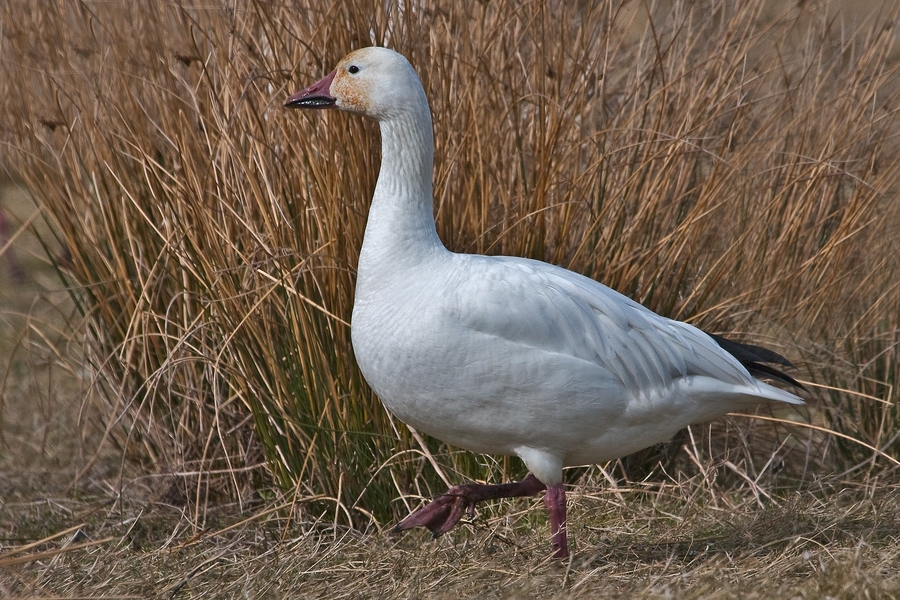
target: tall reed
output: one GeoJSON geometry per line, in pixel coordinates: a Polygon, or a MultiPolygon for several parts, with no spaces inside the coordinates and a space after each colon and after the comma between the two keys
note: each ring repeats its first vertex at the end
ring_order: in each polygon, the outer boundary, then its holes
{"type": "MultiPolygon", "coordinates": [[[[351,353],[349,331],[356,261],[379,160],[377,127],[348,114],[289,114],[280,107],[286,95],[324,75],[350,48],[386,44],[407,55],[419,72],[434,110],[436,138],[435,210],[440,234],[451,250],[536,257],[591,275],[667,316],[776,347],[799,361],[802,377],[816,382],[813,420],[894,454],[898,450],[896,400],[898,321],[898,161],[895,33],[887,16],[852,25],[802,4],[774,14],[763,0],[740,3],[672,2],[648,17],[645,4],[630,2],[547,3],[543,1],[362,3],[357,1],[223,4],[180,2],[86,3],[15,0],[0,7],[2,158],[41,201],[63,252],[56,261],[85,319],[86,357],[103,395],[109,437],[158,469],[185,474],[198,518],[210,493],[224,489],[243,497],[255,474],[266,472],[298,498],[318,498],[348,522],[382,521],[405,511],[396,491],[431,495],[443,486],[434,468],[489,480],[515,474],[518,465],[463,454],[413,434],[389,416],[359,376],[351,353]]],[[[832,466],[871,465],[872,452],[843,444],[832,466]]]]}

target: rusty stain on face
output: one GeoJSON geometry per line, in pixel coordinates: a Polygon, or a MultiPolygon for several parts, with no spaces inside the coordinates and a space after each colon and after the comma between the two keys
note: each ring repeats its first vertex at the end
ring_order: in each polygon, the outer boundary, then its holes
{"type": "Polygon", "coordinates": [[[338,64],[336,74],[330,89],[332,94],[337,100],[337,104],[339,108],[359,113],[368,114],[370,108],[368,100],[368,88],[364,78],[354,76],[360,72],[360,67],[354,63],[362,58],[359,50],[348,55],[338,64]]]}

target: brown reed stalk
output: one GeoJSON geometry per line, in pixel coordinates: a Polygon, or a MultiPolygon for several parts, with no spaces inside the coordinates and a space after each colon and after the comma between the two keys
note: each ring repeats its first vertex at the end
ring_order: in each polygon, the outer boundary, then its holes
{"type": "MultiPolygon", "coordinates": [[[[851,24],[801,4],[773,13],[762,0],[739,3],[671,2],[646,15],[646,5],[632,2],[564,3],[557,9],[544,1],[364,3],[248,3],[228,7],[195,2],[104,4],[15,0],[0,7],[2,157],[40,200],[63,253],[56,261],[85,319],[86,361],[102,390],[108,437],[156,469],[185,474],[185,493],[200,522],[211,493],[226,489],[243,498],[263,457],[270,476],[298,496],[331,498],[329,509],[354,524],[391,519],[397,490],[431,496],[443,486],[427,462],[431,455],[460,477],[499,479],[521,467],[453,451],[429,439],[423,447],[384,411],[354,367],[348,328],[358,250],[379,159],[376,126],[345,114],[288,115],[280,106],[286,94],[321,77],[346,51],[373,43],[388,45],[407,55],[418,70],[432,104],[436,135],[435,211],[441,236],[452,250],[533,256],[589,274],[666,315],[774,346],[797,360],[802,378],[832,386],[814,391],[811,418],[896,454],[898,420],[893,406],[866,399],[896,400],[899,287],[897,283],[898,224],[897,55],[889,17],[851,24]]],[[[818,465],[872,465],[872,454],[842,443],[818,465]]],[[[771,435],[754,445],[740,428],[748,454],[743,469],[773,460],[771,435]]],[[[733,440],[726,425],[718,439],[733,440]]]]}

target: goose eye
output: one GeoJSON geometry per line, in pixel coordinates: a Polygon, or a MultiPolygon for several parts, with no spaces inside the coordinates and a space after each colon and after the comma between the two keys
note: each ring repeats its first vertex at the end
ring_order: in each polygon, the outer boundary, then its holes
{"type": "Polygon", "coordinates": [[[359,72],[359,67],[355,65],[351,65],[347,70],[350,74],[355,74],[359,72]]]}

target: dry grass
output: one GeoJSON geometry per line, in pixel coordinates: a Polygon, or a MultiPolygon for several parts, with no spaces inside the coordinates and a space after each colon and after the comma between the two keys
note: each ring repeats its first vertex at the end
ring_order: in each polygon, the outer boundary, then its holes
{"type": "Polygon", "coordinates": [[[31,447],[5,456],[11,474],[4,516],[24,522],[9,544],[22,545],[81,523],[97,545],[60,553],[59,538],[26,550],[50,554],[14,564],[26,551],[0,555],[9,593],[137,595],[162,594],[288,596],[297,584],[308,597],[468,595],[478,589],[497,595],[701,596],[736,593],[849,597],[897,593],[896,578],[882,566],[896,559],[895,490],[878,484],[885,478],[898,449],[897,401],[900,225],[895,14],[868,12],[856,19],[812,3],[660,3],[648,20],[646,2],[566,3],[556,12],[546,2],[406,3],[407,10],[347,1],[320,8],[253,1],[235,9],[196,3],[13,2],[0,5],[0,163],[38,199],[48,227],[39,230],[46,265],[38,268],[45,301],[32,306],[27,285],[2,300],[10,332],[1,383],[4,448],[31,447]],[[415,436],[391,420],[361,379],[350,354],[349,321],[356,258],[378,162],[376,127],[346,114],[296,115],[280,108],[285,94],[318,78],[349,48],[385,42],[411,57],[433,105],[437,143],[436,210],[440,235],[454,250],[531,256],[561,264],[606,282],[663,314],[774,346],[795,359],[812,388],[810,413],[777,413],[797,426],[736,418],[693,430],[678,444],[610,465],[569,472],[580,493],[572,510],[580,552],[571,570],[544,562],[541,515],[528,502],[492,507],[474,533],[462,531],[417,554],[419,535],[394,540],[370,534],[444,486],[431,460],[452,478],[500,479],[521,474],[511,460],[476,457],[415,436]],[[50,293],[55,268],[69,289],[69,304],[50,293]],[[73,421],[82,429],[81,441],[65,449],[73,421]],[[856,441],[800,427],[804,423],[833,430],[856,441]],[[56,473],[43,483],[33,474],[45,468],[56,473]],[[217,535],[249,514],[257,519],[217,535]],[[30,394],[43,394],[35,417],[30,394]],[[35,442],[30,417],[46,441],[35,442]]]}
{"type": "Polygon", "coordinates": [[[447,598],[484,596],[503,598],[672,598],[790,597],[811,598],[893,598],[900,590],[896,567],[900,517],[897,490],[893,486],[863,487],[843,482],[821,488],[828,502],[806,490],[760,509],[746,494],[699,494],[688,485],[669,485],[656,490],[620,490],[621,494],[573,494],[572,512],[577,553],[570,565],[547,558],[545,537],[532,521],[537,503],[529,501],[505,502],[475,522],[436,542],[425,542],[425,535],[393,537],[375,532],[363,534],[325,520],[287,523],[275,513],[240,522],[231,506],[213,510],[214,527],[200,536],[188,535],[192,525],[183,510],[163,504],[118,503],[113,509],[87,500],[58,499],[59,506],[11,504],[5,508],[5,517],[61,520],[61,510],[71,511],[65,522],[79,526],[32,547],[0,553],[0,592],[6,597],[125,598],[447,598]]]}

